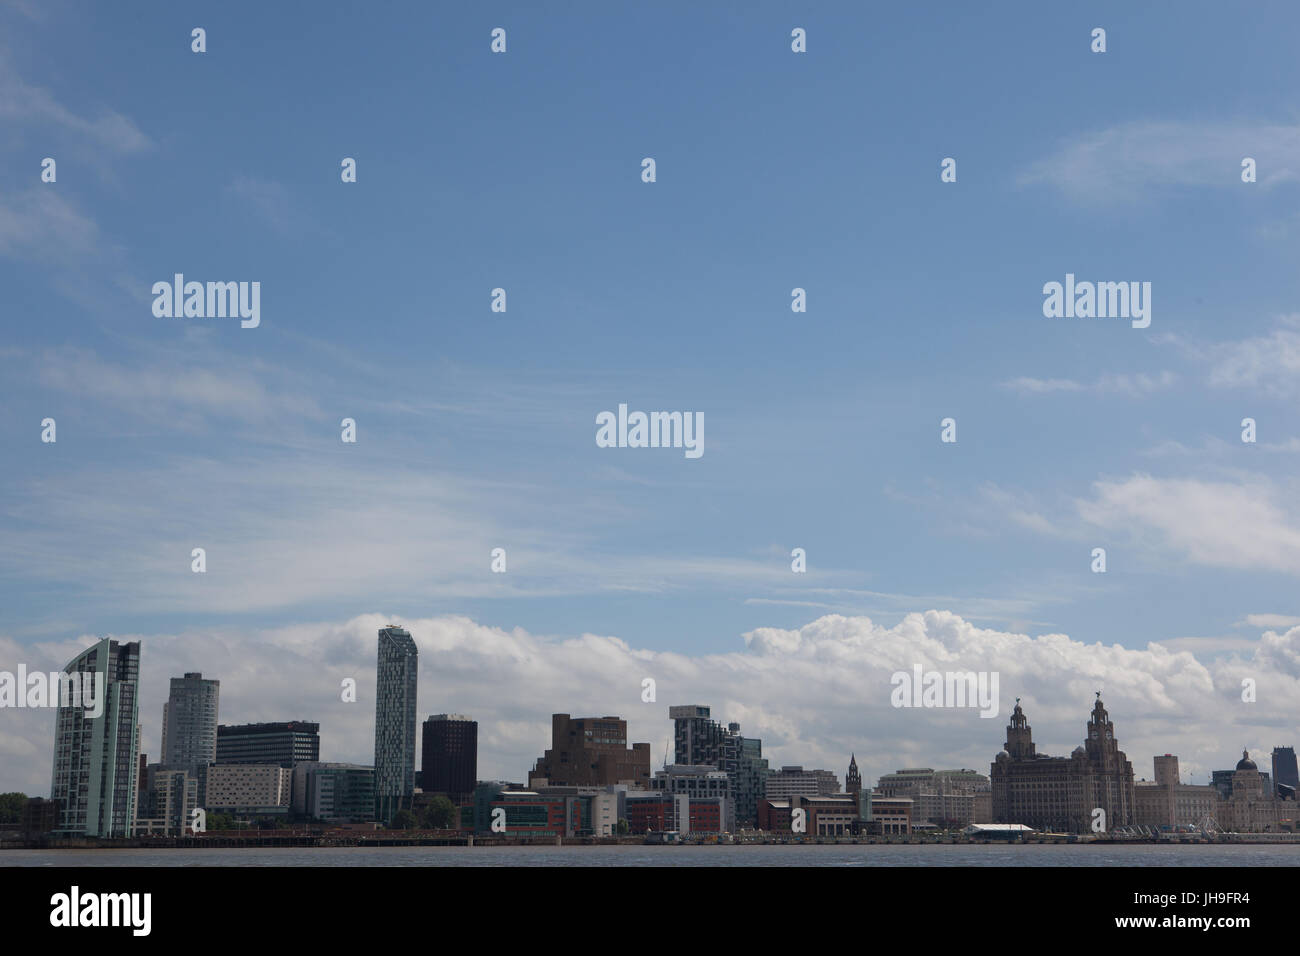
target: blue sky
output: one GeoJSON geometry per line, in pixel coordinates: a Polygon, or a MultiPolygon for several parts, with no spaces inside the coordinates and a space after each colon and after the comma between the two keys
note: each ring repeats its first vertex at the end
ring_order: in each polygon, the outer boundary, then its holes
{"type": "Polygon", "coordinates": [[[910,612],[948,611],[981,628],[1141,649],[1154,640],[1203,660],[1251,652],[1263,631],[1300,624],[1296,398],[1300,363],[1300,92],[1294,4],[994,5],[729,4],[381,5],[364,13],[305,4],[81,5],[52,2],[0,6],[0,315],[0,536],[0,631],[17,650],[91,634],[197,634],[294,626],[376,613],[420,619],[448,614],[540,635],[606,634],[653,653],[729,654],[756,628],[798,629],[829,613],[895,626],[910,612]],[[150,287],[180,271],[189,279],[261,281],[261,324],[154,317],[150,287]],[[706,453],[596,447],[594,416],[618,407],[703,412],[706,453]],[[1044,318],[1042,288],[1065,277],[1152,283],[1152,322],[1044,318]],[[208,573],[190,573],[191,548],[207,549],[208,573]],[[492,548],[507,549],[507,574],[488,571],[492,548]],[[358,183],[340,182],[341,158],[357,159],[358,183]],[[56,418],[58,443],[41,444],[39,422],[56,418]],[[1090,572],[1092,548],[1107,548],[1108,573],[1090,572]],[[958,160],[958,182],[940,183],[942,158],[958,160]],[[507,53],[490,53],[490,30],[507,29],[507,53]],[[43,157],[57,158],[57,183],[39,181],[43,157]],[[207,29],[207,53],[190,52],[192,27],[207,29]],[[808,53],[790,52],[793,27],[807,29],[808,53]],[[790,572],[793,547],[807,549],[808,573],[790,572]],[[358,443],[339,441],[342,418],[357,420],[358,443]],[[492,288],[507,289],[508,312],[489,311],[492,288]],[[958,420],[958,442],[939,442],[945,416],[958,420]],[[1258,183],[1239,179],[1244,156],[1258,160],[1258,183]],[[1245,416],[1257,419],[1258,443],[1239,441],[1245,416]],[[791,313],[792,288],[807,289],[808,312],[791,313]],[[1107,53],[1089,51],[1095,26],[1107,29],[1107,53]],[[645,156],[657,160],[657,183],[640,181],[645,156]]]}

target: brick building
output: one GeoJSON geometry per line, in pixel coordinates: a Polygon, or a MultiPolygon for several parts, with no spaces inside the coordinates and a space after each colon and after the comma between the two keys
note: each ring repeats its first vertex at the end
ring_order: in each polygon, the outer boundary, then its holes
{"type": "Polygon", "coordinates": [[[552,718],[552,747],[544,752],[529,775],[529,789],[545,786],[599,787],[622,783],[637,789],[649,789],[651,758],[650,743],[637,743],[627,747],[627,722],[617,716],[574,718],[567,714],[554,714],[552,718]]]}

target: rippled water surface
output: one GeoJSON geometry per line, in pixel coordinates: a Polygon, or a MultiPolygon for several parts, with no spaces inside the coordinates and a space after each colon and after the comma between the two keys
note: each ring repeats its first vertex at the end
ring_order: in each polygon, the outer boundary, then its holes
{"type": "Polygon", "coordinates": [[[985,845],[628,846],[504,847],[282,848],[214,849],[9,850],[0,852],[0,867],[33,866],[307,866],[330,867],[405,866],[999,866],[1097,867],[1102,866],[1300,866],[1300,846],[1131,845],[1107,846],[1031,845],[1019,846],[985,845]]]}

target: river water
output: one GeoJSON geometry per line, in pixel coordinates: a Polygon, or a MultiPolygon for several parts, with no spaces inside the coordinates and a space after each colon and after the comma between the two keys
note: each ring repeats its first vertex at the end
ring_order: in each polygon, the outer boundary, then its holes
{"type": "Polygon", "coordinates": [[[681,846],[599,846],[323,848],[8,850],[0,852],[0,867],[225,866],[396,867],[429,866],[608,866],[824,866],[841,867],[900,866],[936,867],[955,866],[1105,867],[1110,866],[1184,867],[1231,866],[1300,866],[1300,845],[1002,845],[865,845],[681,846]]]}

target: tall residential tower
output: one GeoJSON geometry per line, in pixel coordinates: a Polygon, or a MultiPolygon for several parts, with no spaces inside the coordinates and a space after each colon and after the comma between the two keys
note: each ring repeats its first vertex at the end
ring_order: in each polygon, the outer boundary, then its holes
{"type": "Polygon", "coordinates": [[[78,674],[81,682],[93,681],[99,699],[92,709],[75,700],[57,710],[51,798],[60,804],[56,834],[108,837],[127,837],[133,835],[138,783],[138,728],[137,721],[140,642],[123,643],[105,638],[82,652],[62,670],[69,675],[78,674]]]}
{"type": "Polygon", "coordinates": [[[161,765],[168,770],[183,770],[197,780],[200,770],[216,760],[217,721],[220,681],[203,679],[201,673],[191,672],[180,678],[171,678],[169,700],[164,704],[161,765]]]}
{"type": "Polygon", "coordinates": [[[416,646],[408,631],[397,626],[389,626],[378,631],[378,646],[374,764],[374,783],[376,820],[388,825],[399,810],[410,808],[415,785],[416,707],[418,654],[416,646]]]}

